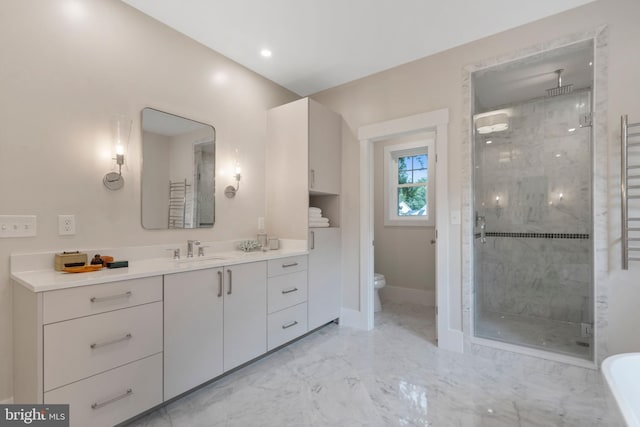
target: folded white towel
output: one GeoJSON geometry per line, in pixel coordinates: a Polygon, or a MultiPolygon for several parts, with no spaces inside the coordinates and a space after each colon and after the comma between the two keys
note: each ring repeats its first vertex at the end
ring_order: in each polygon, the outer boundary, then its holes
{"type": "Polygon", "coordinates": [[[322,217],[316,218],[311,218],[310,216],[309,221],[311,223],[328,223],[330,219],[322,217]]]}
{"type": "Polygon", "coordinates": [[[309,218],[321,218],[322,216],[322,214],[318,212],[309,212],[309,218]]]}
{"type": "Polygon", "coordinates": [[[322,212],[320,208],[314,207],[309,207],[309,212],[315,212],[320,213],[322,212]]]}
{"type": "Polygon", "coordinates": [[[330,224],[328,223],[323,223],[311,224],[310,222],[309,227],[312,228],[325,228],[330,227],[330,224]]]}

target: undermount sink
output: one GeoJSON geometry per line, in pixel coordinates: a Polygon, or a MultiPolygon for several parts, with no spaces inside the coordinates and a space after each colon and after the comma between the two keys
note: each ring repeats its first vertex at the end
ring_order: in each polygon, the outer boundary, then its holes
{"type": "Polygon", "coordinates": [[[174,261],[181,263],[186,262],[212,261],[222,261],[227,260],[230,258],[228,257],[217,255],[203,255],[205,256],[183,257],[174,261]]]}

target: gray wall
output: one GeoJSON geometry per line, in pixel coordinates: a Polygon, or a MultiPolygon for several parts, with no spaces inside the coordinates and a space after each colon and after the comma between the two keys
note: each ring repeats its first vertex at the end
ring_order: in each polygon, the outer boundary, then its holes
{"type": "MultiPolygon", "coordinates": [[[[258,216],[265,216],[264,155],[267,109],[294,100],[297,96],[118,1],[110,0],[77,1],[75,10],[68,9],[71,2],[61,0],[3,0],[0,19],[0,115],[3,119],[0,128],[0,214],[37,214],[38,237],[0,240],[0,401],[12,395],[12,295],[9,277],[9,254],[14,253],[72,250],[90,247],[114,247],[173,243],[195,238],[206,241],[236,239],[254,235],[258,216]],[[243,188],[235,200],[217,196],[216,225],[212,230],[144,230],[141,226],[140,176],[141,164],[140,114],[143,107],[152,107],[215,126],[217,133],[218,165],[230,163],[234,147],[239,147],[243,154],[243,188]],[[112,115],[125,114],[133,119],[133,127],[123,174],[126,181],[123,190],[109,192],[102,184],[102,177],[114,167],[109,154],[112,115]],[[60,237],[57,233],[57,214],[76,214],[77,235],[60,237]]],[[[218,188],[231,184],[232,179],[220,178],[218,188]]]]}
{"type": "Polygon", "coordinates": [[[434,238],[435,227],[399,226],[384,226],[384,189],[385,185],[384,176],[384,147],[409,141],[402,139],[376,142],[374,150],[374,218],[375,258],[374,271],[385,275],[387,285],[414,289],[429,292],[432,300],[435,290],[435,246],[430,244],[430,240],[434,238]]]}
{"type": "MultiPolygon", "coordinates": [[[[607,67],[609,72],[608,133],[609,173],[608,200],[609,272],[601,279],[609,283],[609,315],[607,330],[610,352],[640,351],[640,338],[634,318],[640,298],[640,284],[634,277],[634,271],[624,272],[620,268],[619,151],[619,122],[621,113],[640,121],[640,105],[637,101],[637,94],[640,90],[640,59],[635,41],[640,39],[640,28],[635,17],[640,16],[640,3],[636,0],[598,0],[590,4],[470,43],[313,95],[317,101],[342,114],[345,124],[343,128],[343,177],[342,204],[344,211],[350,214],[343,219],[343,305],[359,311],[359,147],[357,132],[361,126],[448,107],[450,115],[448,147],[448,197],[451,210],[460,210],[462,206],[463,136],[463,99],[462,75],[465,66],[504,56],[575,33],[608,25],[609,31],[607,67]]],[[[451,225],[449,264],[450,327],[462,331],[462,250],[461,225],[451,225]]]]}

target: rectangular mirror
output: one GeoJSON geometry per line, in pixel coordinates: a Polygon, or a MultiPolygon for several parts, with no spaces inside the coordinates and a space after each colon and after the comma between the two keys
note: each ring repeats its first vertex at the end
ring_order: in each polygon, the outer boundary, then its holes
{"type": "Polygon", "coordinates": [[[215,214],[215,129],[209,125],[157,110],[145,107],[142,111],[142,155],[143,159],[142,178],[142,224],[145,229],[163,229],[208,228],[213,227],[215,214]]]}

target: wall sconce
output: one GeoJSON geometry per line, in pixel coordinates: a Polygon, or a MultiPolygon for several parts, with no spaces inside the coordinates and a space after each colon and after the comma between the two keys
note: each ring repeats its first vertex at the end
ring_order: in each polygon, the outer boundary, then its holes
{"type": "Polygon", "coordinates": [[[495,207],[496,217],[499,218],[500,218],[502,209],[502,205],[501,207],[500,202],[501,199],[499,195],[495,197],[495,207]]]}
{"type": "Polygon", "coordinates": [[[236,182],[234,186],[230,185],[225,188],[225,196],[228,198],[234,198],[239,189],[239,184],[241,177],[241,172],[240,163],[238,159],[238,149],[235,150],[236,157],[232,171],[232,174],[236,182]]]}
{"type": "Polygon", "coordinates": [[[487,134],[495,132],[504,131],[509,128],[509,116],[505,113],[494,113],[496,114],[484,115],[476,118],[475,123],[476,129],[479,134],[487,134]]]}
{"type": "Polygon", "coordinates": [[[131,119],[130,119],[125,116],[118,116],[113,119],[112,125],[113,141],[113,151],[114,155],[113,160],[115,160],[118,167],[118,172],[110,172],[105,175],[103,179],[104,185],[110,190],[120,190],[124,185],[124,179],[121,172],[125,159],[125,154],[128,146],[132,123],[131,119]]]}

